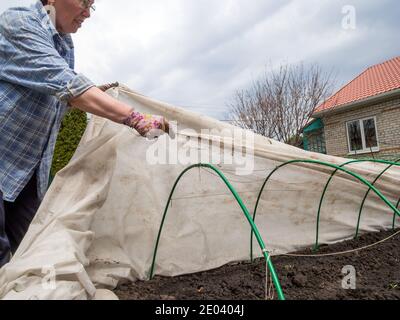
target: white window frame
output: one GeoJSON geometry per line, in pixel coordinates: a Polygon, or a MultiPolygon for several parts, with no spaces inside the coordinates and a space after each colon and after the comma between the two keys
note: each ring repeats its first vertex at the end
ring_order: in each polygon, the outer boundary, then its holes
{"type": "Polygon", "coordinates": [[[348,148],[349,152],[348,155],[352,155],[369,153],[374,152],[379,152],[379,139],[377,125],[376,116],[370,116],[372,117],[368,117],[359,119],[354,119],[346,122],[346,128],[347,138],[348,148]],[[360,123],[361,137],[363,149],[358,150],[354,151],[351,150],[351,145],[350,141],[349,128],[348,124],[357,121],[360,123]],[[366,145],[363,121],[367,120],[371,120],[369,119],[374,119],[375,132],[377,141],[377,147],[367,148],[366,145]]]}

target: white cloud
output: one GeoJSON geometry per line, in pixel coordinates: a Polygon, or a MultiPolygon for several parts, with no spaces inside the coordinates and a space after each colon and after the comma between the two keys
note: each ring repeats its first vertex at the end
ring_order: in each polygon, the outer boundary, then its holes
{"type": "MultiPolygon", "coordinates": [[[[263,73],[266,64],[276,65],[282,62],[295,62],[302,61],[319,63],[328,70],[336,68],[340,84],[349,80],[368,66],[399,54],[397,37],[399,30],[398,23],[399,9],[394,0],[354,0],[352,4],[357,10],[357,30],[345,30],[341,28],[342,7],[347,4],[347,0],[305,0],[301,1],[247,0],[148,0],[96,0],[97,10],[74,37],[76,49],[76,68],[98,83],[119,81],[146,95],[171,103],[188,106],[197,111],[221,118],[226,110],[226,105],[235,90],[245,87],[253,79],[263,73]]],[[[11,5],[31,3],[33,1],[19,1],[1,0],[0,11],[11,5]]]]}

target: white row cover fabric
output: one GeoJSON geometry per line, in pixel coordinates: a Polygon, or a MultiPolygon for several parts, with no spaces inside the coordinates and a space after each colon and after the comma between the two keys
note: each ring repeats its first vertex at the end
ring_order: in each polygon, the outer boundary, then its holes
{"type": "MultiPolygon", "coordinates": [[[[154,141],[141,137],[134,130],[101,118],[93,116],[72,160],[54,179],[21,245],[9,264],[0,269],[0,299],[93,299],[100,288],[114,289],[120,281],[131,281],[148,278],[159,227],[169,195],[176,179],[185,168],[204,159],[195,159],[199,152],[208,150],[215,164],[233,185],[251,213],[264,180],[273,169],[284,162],[296,159],[315,159],[339,165],[349,160],[305,151],[255,134],[253,143],[249,143],[250,132],[236,128],[226,123],[151,99],[121,86],[107,92],[142,112],[162,115],[177,122],[175,139],[164,135],[154,141]],[[240,161],[217,160],[222,154],[236,156],[240,161]],[[244,136],[231,138],[233,131],[244,136]],[[209,141],[218,147],[209,149],[209,141]],[[213,129],[212,133],[204,133],[205,129],[213,129]]],[[[185,174],[176,187],[161,236],[154,274],[168,276],[187,274],[216,268],[228,263],[249,259],[250,227],[242,211],[229,190],[217,174],[209,169],[195,168],[185,174]]],[[[262,196],[255,221],[267,247],[273,255],[291,252],[314,244],[318,204],[323,188],[333,169],[313,164],[292,164],[279,169],[267,184],[262,196]]],[[[320,242],[328,244],[354,237],[359,207],[367,188],[353,177],[339,172],[329,186],[321,209],[320,242]]],[[[391,227],[393,211],[371,191],[365,204],[361,221],[361,232],[383,230],[391,227]]],[[[394,165],[375,185],[393,204],[399,197],[398,183],[400,178],[400,170],[394,165]]],[[[359,163],[346,166],[371,182],[387,165],[372,163],[359,163]]],[[[254,238],[254,255],[260,257],[262,252],[254,238]]]]}

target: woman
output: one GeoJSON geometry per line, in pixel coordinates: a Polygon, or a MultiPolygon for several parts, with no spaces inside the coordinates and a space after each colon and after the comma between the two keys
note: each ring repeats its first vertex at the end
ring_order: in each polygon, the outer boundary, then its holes
{"type": "Polygon", "coordinates": [[[47,184],[55,143],[63,116],[68,106],[76,107],[82,110],[134,128],[143,136],[153,129],[160,129],[168,133],[169,127],[167,120],[162,117],[140,114],[127,105],[111,97],[98,88],[85,76],[74,71],[74,53],[72,40],[70,34],[78,31],[85,19],[89,18],[94,0],[42,0],[28,8],[12,8],[0,15],[0,267],[9,261],[11,253],[15,252],[36,212],[47,188],[47,184]]]}

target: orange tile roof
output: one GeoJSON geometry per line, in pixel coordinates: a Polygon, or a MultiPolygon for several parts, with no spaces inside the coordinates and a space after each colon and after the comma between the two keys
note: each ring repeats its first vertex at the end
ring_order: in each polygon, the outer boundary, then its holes
{"type": "Polygon", "coordinates": [[[400,56],[377,65],[370,67],[319,106],[316,108],[315,113],[336,108],[340,106],[361,100],[400,88],[400,56]]]}

